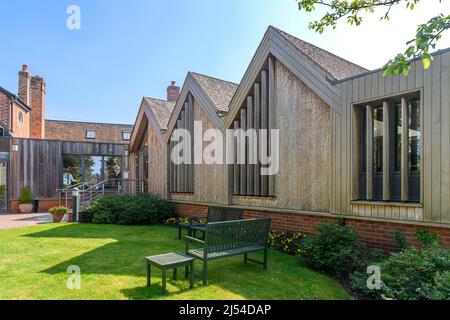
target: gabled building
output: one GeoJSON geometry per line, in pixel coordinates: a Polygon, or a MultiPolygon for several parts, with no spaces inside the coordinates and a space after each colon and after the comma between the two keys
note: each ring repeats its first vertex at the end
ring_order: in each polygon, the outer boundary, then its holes
{"type": "MultiPolygon", "coordinates": [[[[194,146],[193,141],[194,135],[194,121],[201,122],[200,140],[208,129],[224,130],[224,119],[229,110],[228,106],[235,92],[238,85],[231,82],[192,72],[189,71],[169,122],[165,142],[171,153],[174,147],[173,136],[174,129],[185,129],[190,133],[192,150],[194,146]]],[[[217,164],[195,163],[194,150],[192,151],[190,164],[182,164],[176,165],[169,160],[168,177],[169,198],[175,201],[187,203],[224,203],[222,188],[227,184],[223,165],[217,164]]],[[[204,141],[200,144],[202,149],[209,143],[204,141]]]]}
{"type": "MultiPolygon", "coordinates": [[[[435,52],[433,64],[425,71],[420,61],[413,61],[409,76],[383,76],[383,70],[368,71],[364,68],[294,37],[274,27],[269,27],[250,64],[228,105],[224,117],[214,118],[212,109],[200,104],[207,116],[203,120],[210,121],[220,128],[223,122],[223,129],[279,129],[279,170],[273,176],[261,175],[262,163],[213,166],[206,168],[169,165],[169,179],[170,197],[175,203],[176,212],[181,215],[205,213],[208,205],[217,204],[243,208],[245,217],[271,216],[274,229],[312,233],[318,223],[326,221],[341,221],[356,228],[365,241],[381,248],[392,248],[394,244],[393,236],[396,229],[405,233],[408,242],[414,243],[416,230],[425,229],[440,233],[442,244],[450,245],[448,230],[450,226],[450,159],[450,97],[447,90],[450,83],[450,50],[435,52]]],[[[169,146],[173,127],[189,128],[195,98],[187,94],[178,101],[169,125],[166,141],[169,146]]],[[[270,149],[270,136],[264,148],[270,149]]],[[[246,154],[251,150],[245,143],[246,154]]]]}
{"type": "Polygon", "coordinates": [[[0,86],[0,213],[17,212],[18,200],[22,188],[28,186],[33,194],[35,211],[42,212],[53,206],[63,204],[60,199],[72,196],[61,190],[77,184],[95,184],[105,180],[116,180],[123,179],[128,173],[128,145],[133,127],[130,125],[50,120],[45,119],[46,82],[42,77],[33,75],[29,71],[25,64],[19,73],[18,90],[18,96],[0,86]]]}
{"type": "Polygon", "coordinates": [[[180,90],[181,89],[173,82],[168,88],[168,101],[147,97],[143,97],[135,124],[130,143],[130,177],[136,179],[144,181],[144,190],[148,192],[162,196],[167,196],[167,187],[166,183],[167,169],[167,152],[164,141],[164,136],[180,90]]]}

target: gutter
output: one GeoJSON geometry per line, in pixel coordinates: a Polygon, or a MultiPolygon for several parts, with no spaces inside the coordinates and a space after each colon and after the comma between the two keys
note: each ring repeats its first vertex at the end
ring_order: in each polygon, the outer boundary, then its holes
{"type": "MultiPolygon", "coordinates": [[[[384,70],[384,68],[377,68],[377,69],[359,74],[354,75],[343,79],[337,80],[326,77],[327,82],[328,82],[332,85],[336,85],[357,78],[369,75],[370,74],[376,73],[384,70]]],[[[433,57],[442,54],[449,52],[450,52],[450,48],[445,48],[447,49],[442,49],[435,52],[431,54],[433,57]]],[[[414,58],[409,61],[409,63],[412,63],[417,61],[421,59],[419,58],[414,58]]]]}

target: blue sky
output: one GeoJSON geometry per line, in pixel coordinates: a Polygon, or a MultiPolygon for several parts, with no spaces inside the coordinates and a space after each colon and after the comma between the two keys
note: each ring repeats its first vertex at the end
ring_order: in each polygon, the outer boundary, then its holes
{"type": "MultiPolygon", "coordinates": [[[[294,35],[371,69],[379,67],[395,54],[403,49],[404,42],[413,36],[416,25],[439,12],[445,12],[446,8],[441,6],[418,7],[412,14],[394,10],[391,23],[380,23],[377,17],[371,17],[363,27],[358,28],[342,25],[335,31],[329,31],[320,36],[307,28],[308,22],[319,14],[310,15],[298,11],[295,0],[233,0],[221,1],[201,0],[179,1],[130,0],[126,1],[112,0],[47,0],[35,1],[15,0],[2,3],[0,9],[0,42],[3,47],[0,54],[0,85],[13,92],[17,92],[17,74],[22,64],[27,64],[31,72],[43,76],[47,82],[47,118],[70,120],[122,123],[134,123],[142,96],[165,98],[165,90],[171,80],[176,80],[181,86],[188,71],[195,71],[235,82],[239,82],[268,26],[274,25],[294,35]],[[81,30],[70,30],[66,28],[67,8],[71,3],[81,7],[81,30]]],[[[450,47],[450,40],[447,34],[439,47],[450,47]]]]}

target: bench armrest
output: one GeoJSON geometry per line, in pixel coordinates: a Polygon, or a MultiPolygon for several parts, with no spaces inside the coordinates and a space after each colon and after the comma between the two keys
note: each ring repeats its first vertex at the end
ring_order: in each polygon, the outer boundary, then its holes
{"type": "Polygon", "coordinates": [[[193,237],[187,236],[185,236],[186,240],[187,243],[192,242],[196,242],[204,244],[205,243],[204,241],[193,237]]]}
{"type": "Polygon", "coordinates": [[[185,253],[187,254],[189,250],[189,247],[191,242],[195,242],[204,244],[205,242],[201,240],[188,236],[186,236],[185,239],[186,240],[185,247],[185,253]]]}

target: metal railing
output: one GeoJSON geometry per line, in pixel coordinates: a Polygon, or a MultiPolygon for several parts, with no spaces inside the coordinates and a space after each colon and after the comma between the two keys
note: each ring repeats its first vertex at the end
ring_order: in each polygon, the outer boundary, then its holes
{"type": "Polygon", "coordinates": [[[62,201],[64,201],[65,207],[68,207],[68,203],[72,200],[72,193],[75,191],[82,191],[87,189],[94,184],[91,182],[83,182],[73,185],[72,185],[62,189],[57,189],[59,206],[63,205],[62,204],[62,201]]]}
{"type": "Polygon", "coordinates": [[[134,195],[140,193],[146,192],[147,184],[146,180],[128,179],[125,180],[121,179],[107,179],[97,183],[84,183],[76,185],[63,189],[58,190],[60,195],[60,206],[62,201],[61,194],[64,194],[66,207],[68,207],[68,203],[73,200],[73,192],[77,192],[79,201],[78,210],[81,211],[89,205],[93,201],[99,198],[107,195],[122,194],[134,195]]]}

